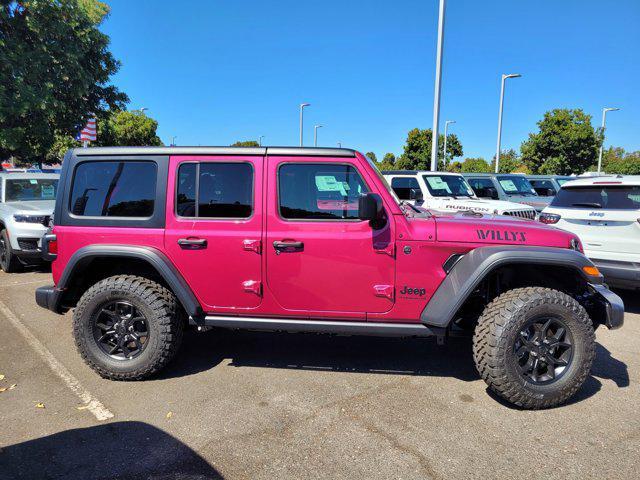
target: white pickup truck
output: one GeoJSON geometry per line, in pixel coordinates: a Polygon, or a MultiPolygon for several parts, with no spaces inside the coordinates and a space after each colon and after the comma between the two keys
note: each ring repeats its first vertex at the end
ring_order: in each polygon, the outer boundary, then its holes
{"type": "Polygon", "coordinates": [[[493,214],[506,215],[534,220],[536,216],[535,208],[525,205],[506,201],[485,199],[479,199],[462,175],[456,173],[424,171],[396,171],[382,172],[396,194],[401,199],[430,210],[449,212],[473,211],[485,214],[493,214]]]}

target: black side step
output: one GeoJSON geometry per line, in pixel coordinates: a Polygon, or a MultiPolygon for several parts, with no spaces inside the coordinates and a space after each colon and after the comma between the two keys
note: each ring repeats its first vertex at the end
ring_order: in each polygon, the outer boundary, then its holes
{"type": "Polygon", "coordinates": [[[220,316],[207,316],[202,319],[190,320],[191,324],[222,328],[273,331],[324,333],[351,335],[382,336],[397,337],[425,337],[445,334],[438,329],[434,329],[419,323],[400,323],[362,322],[330,320],[290,319],[254,317],[220,316]]]}

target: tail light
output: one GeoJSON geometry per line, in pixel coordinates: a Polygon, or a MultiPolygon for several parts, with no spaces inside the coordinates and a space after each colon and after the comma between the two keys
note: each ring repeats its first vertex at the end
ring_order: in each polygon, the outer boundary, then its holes
{"type": "Polygon", "coordinates": [[[541,223],[548,224],[554,224],[558,223],[561,218],[561,215],[549,213],[541,212],[538,219],[541,223]]]}
{"type": "Polygon", "coordinates": [[[58,250],[58,243],[57,238],[53,237],[55,238],[49,240],[48,245],[48,252],[51,254],[56,254],[57,256],[58,250]]]}

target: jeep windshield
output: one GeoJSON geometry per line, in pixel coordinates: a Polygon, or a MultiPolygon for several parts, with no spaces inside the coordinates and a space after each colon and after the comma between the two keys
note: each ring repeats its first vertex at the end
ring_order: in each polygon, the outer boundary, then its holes
{"type": "Polygon", "coordinates": [[[19,179],[7,179],[5,183],[6,192],[5,197],[5,202],[35,201],[55,200],[58,186],[58,179],[28,178],[21,178],[19,179]]]}
{"type": "Polygon", "coordinates": [[[508,195],[533,196],[537,196],[537,195],[530,182],[525,178],[520,176],[515,175],[513,176],[498,176],[497,179],[505,193],[508,195]]]}
{"type": "Polygon", "coordinates": [[[592,186],[586,186],[562,188],[555,197],[551,203],[550,207],[569,208],[603,209],[620,210],[640,210],[640,186],[629,186],[596,185],[592,186]]]}
{"type": "Polygon", "coordinates": [[[435,197],[467,197],[469,198],[474,196],[473,190],[471,188],[463,177],[455,175],[423,175],[423,178],[428,189],[431,195],[435,197]]]}

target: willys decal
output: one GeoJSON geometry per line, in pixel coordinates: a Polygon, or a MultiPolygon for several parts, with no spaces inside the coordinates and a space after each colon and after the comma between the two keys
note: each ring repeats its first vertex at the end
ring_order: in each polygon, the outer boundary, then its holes
{"type": "Polygon", "coordinates": [[[518,231],[501,230],[489,229],[479,229],[475,231],[477,232],[478,239],[483,240],[503,241],[522,242],[526,242],[526,232],[518,231]]]}

